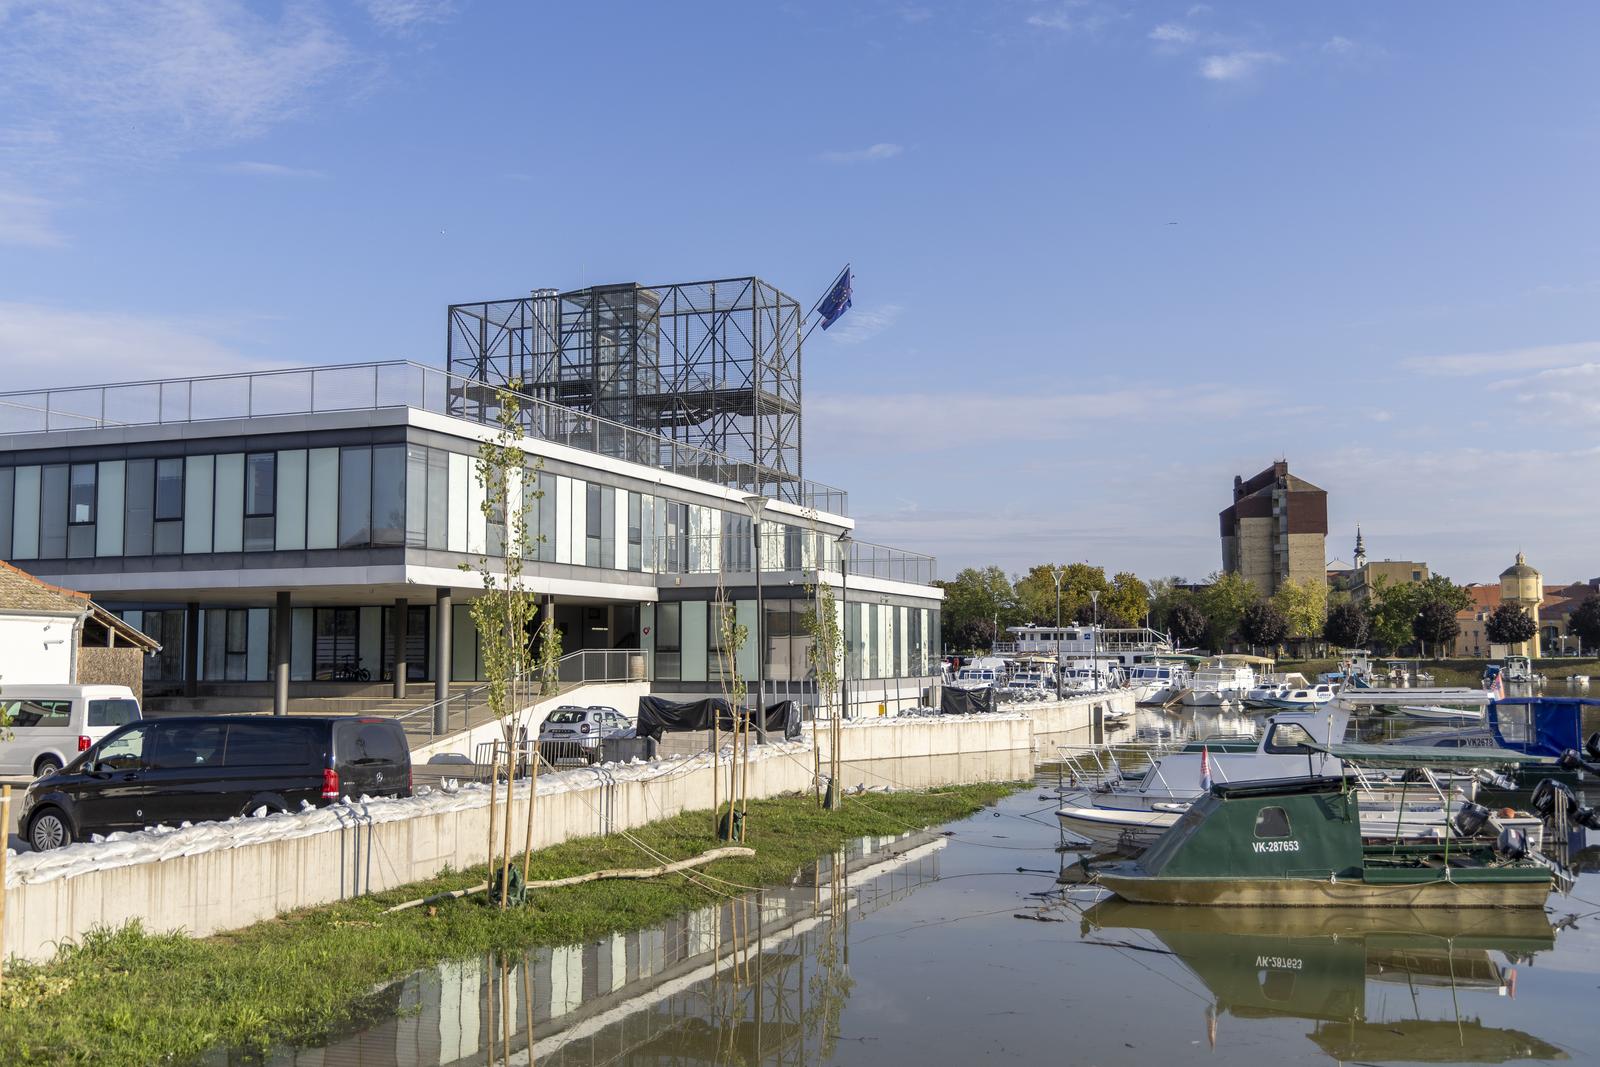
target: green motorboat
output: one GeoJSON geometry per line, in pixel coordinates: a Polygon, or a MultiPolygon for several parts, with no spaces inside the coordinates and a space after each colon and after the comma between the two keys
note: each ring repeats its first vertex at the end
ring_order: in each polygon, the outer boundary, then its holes
{"type": "MultiPolygon", "coordinates": [[[[1495,843],[1446,839],[1440,842],[1363,844],[1354,780],[1345,778],[1300,778],[1215,786],[1135,860],[1087,865],[1092,879],[1125,900],[1141,903],[1257,907],[1543,908],[1555,874],[1549,862],[1510,841],[1502,852],[1495,843]]],[[[1329,750],[1349,762],[1355,746],[1329,746],[1329,750]]],[[[1397,758],[1392,747],[1384,755],[1391,765],[1397,758]]]]}

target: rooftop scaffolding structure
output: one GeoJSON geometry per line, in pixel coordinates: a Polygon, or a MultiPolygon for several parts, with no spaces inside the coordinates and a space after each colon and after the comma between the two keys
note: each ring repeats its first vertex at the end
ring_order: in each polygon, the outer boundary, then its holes
{"type": "MultiPolygon", "coordinates": [[[[590,287],[562,293],[549,289],[534,290],[526,297],[449,306],[448,357],[452,373],[496,387],[517,379],[528,396],[690,446],[715,464],[698,476],[804,505],[801,410],[801,345],[803,313],[797,301],[757,277],[649,286],[632,283],[590,287]]],[[[600,451],[638,462],[652,462],[631,452],[649,440],[621,432],[600,443],[600,451]]],[[[460,396],[462,405],[491,404],[489,397],[460,396]]]]}

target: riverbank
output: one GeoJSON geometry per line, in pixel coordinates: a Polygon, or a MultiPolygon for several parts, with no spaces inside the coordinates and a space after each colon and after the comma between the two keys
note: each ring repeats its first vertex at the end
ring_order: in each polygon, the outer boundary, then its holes
{"type": "MultiPolygon", "coordinates": [[[[1018,785],[986,784],[919,792],[848,795],[843,812],[823,812],[809,795],[751,801],[748,842],[756,856],[717,862],[697,877],[673,876],[646,882],[596,882],[538,893],[533,906],[504,912],[486,906],[481,896],[393,914],[384,911],[395,903],[484,881],[483,866],[372,895],[286,915],[230,933],[197,940],[178,934],[148,935],[133,927],[94,933],[47,964],[15,964],[0,990],[0,1063],[148,1064],[189,1062],[218,1047],[264,1049],[279,1042],[314,1039],[360,1019],[363,999],[376,986],[437,962],[489,951],[568,944],[662,920],[744,889],[786,881],[802,865],[856,837],[899,833],[960,818],[1003,797],[1018,785]]],[[[558,878],[600,869],[652,865],[640,844],[671,859],[687,858],[716,846],[709,812],[698,811],[647,824],[627,834],[574,839],[533,853],[531,878],[558,878]]]]}

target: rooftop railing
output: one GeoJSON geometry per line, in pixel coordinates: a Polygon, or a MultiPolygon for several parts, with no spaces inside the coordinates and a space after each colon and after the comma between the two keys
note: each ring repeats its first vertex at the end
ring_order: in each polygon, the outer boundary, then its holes
{"type": "MultiPolygon", "coordinates": [[[[497,387],[409,360],[268,370],[161,380],[0,393],[0,435],[125,426],[140,426],[410,407],[493,426],[500,410],[497,387]]],[[[734,488],[832,514],[847,514],[847,495],[841,490],[525,395],[520,398],[522,430],[528,436],[734,488]]]]}
{"type": "MultiPolygon", "coordinates": [[[[753,538],[747,531],[741,534],[677,534],[645,539],[643,570],[658,574],[754,574],[753,538]]],[[[767,521],[762,530],[761,569],[766,573],[815,571],[820,567],[835,577],[840,573],[838,543],[833,536],[794,526],[781,527],[767,521]]],[[[849,544],[848,578],[868,577],[918,585],[930,585],[937,577],[937,560],[932,556],[887,546],[852,540],[849,544]]]]}

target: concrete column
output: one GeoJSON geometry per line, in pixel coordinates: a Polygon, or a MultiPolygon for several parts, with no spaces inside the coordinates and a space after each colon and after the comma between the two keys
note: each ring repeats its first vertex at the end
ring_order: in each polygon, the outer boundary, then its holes
{"type": "Polygon", "coordinates": [[[200,613],[199,602],[190,602],[186,605],[185,614],[184,682],[184,694],[190,698],[198,695],[200,613]]]}
{"type": "Polygon", "coordinates": [[[291,596],[289,591],[277,591],[274,623],[275,661],[275,687],[273,711],[274,715],[286,715],[288,711],[289,688],[292,652],[292,619],[291,596]]]}
{"type": "Polygon", "coordinates": [[[394,650],[393,661],[393,689],[392,694],[395,699],[402,699],[406,696],[407,680],[406,646],[408,637],[408,600],[402,597],[395,600],[393,612],[394,618],[391,635],[394,650]]]}
{"type": "Polygon", "coordinates": [[[439,588],[436,597],[436,610],[435,693],[434,730],[436,734],[446,732],[448,728],[448,711],[442,703],[448,698],[451,669],[451,643],[452,598],[450,588],[439,588]]]}

